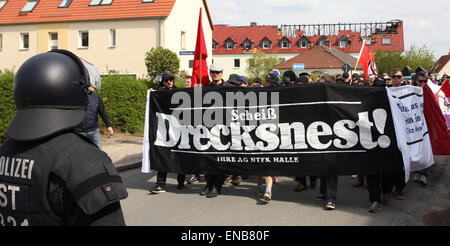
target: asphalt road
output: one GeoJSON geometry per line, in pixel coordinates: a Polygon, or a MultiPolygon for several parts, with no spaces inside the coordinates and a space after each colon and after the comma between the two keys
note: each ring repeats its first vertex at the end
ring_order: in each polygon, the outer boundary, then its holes
{"type": "Polygon", "coordinates": [[[188,185],[182,190],[177,190],[176,174],[169,174],[167,181],[167,193],[154,195],[149,192],[156,180],[156,174],[142,174],[138,168],[120,173],[128,189],[129,197],[121,202],[127,225],[132,226],[390,226],[421,225],[450,225],[450,157],[442,157],[436,159],[437,164],[431,168],[428,186],[423,188],[418,184],[410,181],[404,191],[406,198],[402,200],[391,199],[391,204],[377,214],[367,212],[370,206],[367,189],[351,187],[357,181],[347,176],[339,177],[336,210],[332,211],[323,210],[324,203],[314,200],[319,191],[319,187],[301,192],[292,191],[297,184],[292,177],[279,177],[278,183],[273,186],[273,200],[268,204],[261,203],[256,195],[256,187],[255,178],[251,177],[239,186],[225,186],[220,196],[211,199],[198,195],[205,184],[203,179],[200,183],[188,185]]]}

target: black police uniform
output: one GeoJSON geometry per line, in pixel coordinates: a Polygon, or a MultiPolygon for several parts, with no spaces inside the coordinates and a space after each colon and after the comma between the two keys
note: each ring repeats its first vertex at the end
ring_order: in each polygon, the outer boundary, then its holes
{"type": "Polygon", "coordinates": [[[98,149],[89,139],[77,135],[72,130],[84,120],[87,103],[87,88],[89,84],[89,76],[82,62],[73,53],[63,50],[51,50],[53,51],[36,55],[27,60],[16,73],[14,84],[14,97],[17,110],[7,130],[8,139],[0,148],[0,225],[12,226],[105,225],[125,225],[120,200],[126,198],[128,194],[118,173],[107,154],[98,149]]]}
{"type": "Polygon", "coordinates": [[[36,226],[87,225],[125,225],[119,201],[127,197],[127,192],[118,173],[107,154],[101,151],[93,144],[70,131],[38,141],[25,142],[8,140],[0,147],[0,196],[4,206],[0,206],[0,225],[8,225],[15,226],[23,225],[36,226]]]}

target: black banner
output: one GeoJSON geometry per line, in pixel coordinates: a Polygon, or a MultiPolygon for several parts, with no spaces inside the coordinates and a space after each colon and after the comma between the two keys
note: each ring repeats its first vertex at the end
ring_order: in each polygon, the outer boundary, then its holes
{"type": "Polygon", "coordinates": [[[227,174],[287,176],[313,175],[317,176],[386,173],[399,172],[403,166],[402,158],[398,147],[389,103],[385,89],[331,84],[312,84],[292,87],[264,88],[201,88],[152,92],[150,96],[149,124],[150,162],[152,170],[189,174],[197,172],[202,173],[223,173],[227,174]]]}

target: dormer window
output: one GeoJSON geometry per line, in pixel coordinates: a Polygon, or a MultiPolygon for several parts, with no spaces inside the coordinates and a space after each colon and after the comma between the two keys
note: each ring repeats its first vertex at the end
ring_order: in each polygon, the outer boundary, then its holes
{"type": "Polygon", "coordinates": [[[264,38],[262,42],[261,43],[261,48],[264,49],[271,49],[272,47],[272,43],[268,38],[264,38]]]}
{"type": "Polygon", "coordinates": [[[252,42],[247,38],[242,44],[242,48],[245,50],[249,50],[253,49],[253,42],[252,42]]]}
{"type": "Polygon", "coordinates": [[[291,48],[290,47],[291,43],[290,40],[286,39],[288,38],[283,38],[280,42],[280,48],[285,49],[291,48]]]}
{"type": "Polygon", "coordinates": [[[20,12],[22,13],[31,12],[33,11],[37,4],[38,4],[39,0],[29,0],[24,6],[20,12]]]}
{"type": "Polygon", "coordinates": [[[341,48],[348,48],[349,46],[349,40],[345,37],[341,37],[338,41],[338,47],[341,48]]]}
{"type": "Polygon", "coordinates": [[[216,50],[218,47],[218,43],[217,42],[213,40],[212,47],[213,50],[216,50]]]}
{"type": "Polygon", "coordinates": [[[317,44],[320,46],[324,46],[328,40],[329,43],[329,41],[326,37],[322,37],[321,40],[320,38],[317,44]]]}
{"type": "Polygon", "coordinates": [[[310,42],[306,37],[302,37],[304,38],[300,39],[298,44],[299,48],[310,48],[310,42]]]}
{"type": "Polygon", "coordinates": [[[231,41],[231,38],[228,38],[225,42],[224,47],[225,49],[230,50],[235,49],[235,43],[232,39],[231,41]]]}

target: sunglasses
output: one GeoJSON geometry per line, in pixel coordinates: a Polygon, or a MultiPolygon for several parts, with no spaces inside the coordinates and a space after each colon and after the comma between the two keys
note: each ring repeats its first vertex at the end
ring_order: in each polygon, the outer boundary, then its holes
{"type": "Polygon", "coordinates": [[[417,80],[422,83],[426,83],[428,81],[426,80],[417,80]]]}
{"type": "Polygon", "coordinates": [[[222,72],[216,71],[209,71],[213,74],[220,74],[222,72]]]}
{"type": "Polygon", "coordinates": [[[392,76],[391,77],[391,78],[396,79],[400,79],[403,77],[400,75],[394,75],[392,76]]]}
{"type": "Polygon", "coordinates": [[[167,79],[162,82],[167,82],[172,81],[173,83],[173,79],[167,79]]]}

